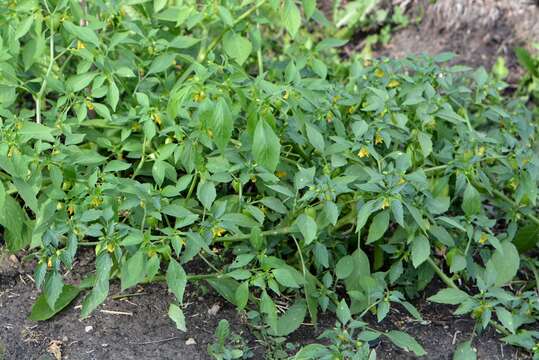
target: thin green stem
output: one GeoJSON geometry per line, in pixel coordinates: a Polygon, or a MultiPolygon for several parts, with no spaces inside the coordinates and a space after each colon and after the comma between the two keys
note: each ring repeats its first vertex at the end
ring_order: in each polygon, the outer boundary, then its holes
{"type": "MultiPolygon", "coordinates": [[[[238,235],[234,235],[217,238],[214,238],[213,242],[221,242],[225,243],[230,242],[235,242],[245,240],[250,238],[252,236],[249,234],[240,234],[238,235]]],[[[291,228],[292,227],[282,227],[284,228],[280,228],[264,231],[261,234],[264,236],[270,236],[283,235],[288,234],[294,232],[291,228]]]]}
{"type": "Polygon", "coordinates": [[[447,276],[431,257],[427,258],[427,260],[429,264],[444,283],[449,287],[455,289],[459,289],[457,285],[454,283],[452,279],[447,276]]]}

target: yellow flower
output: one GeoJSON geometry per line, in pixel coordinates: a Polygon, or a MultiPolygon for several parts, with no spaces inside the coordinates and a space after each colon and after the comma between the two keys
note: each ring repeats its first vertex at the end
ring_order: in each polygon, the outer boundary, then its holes
{"type": "Polygon", "coordinates": [[[85,48],[85,44],[79,40],[77,42],[77,47],[76,45],[77,50],[83,49],[85,48]]]}
{"type": "Polygon", "coordinates": [[[287,100],[289,98],[289,94],[288,90],[285,90],[283,96],[282,96],[284,100],[287,100]]]}
{"type": "Polygon", "coordinates": [[[389,207],[390,206],[390,202],[388,198],[384,198],[382,206],[382,209],[385,209],[389,207]]]}
{"type": "Polygon", "coordinates": [[[212,130],[210,129],[208,129],[207,132],[209,138],[212,139],[213,139],[213,137],[214,135],[212,130]]]}
{"type": "Polygon", "coordinates": [[[85,103],[88,109],[92,111],[93,109],[94,111],[94,106],[92,102],[85,100],[85,103]]]}
{"type": "Polygon", "coordinates": [[[91,206],[95,208],[95,207],[99,207],[103,202],[103,201],[100,197],[96,196],[93,196],[91,200],[91,206]]]}
{"type": "Polygon", "coordinates": [[[48,269],[51,269],[53,264],[52,263],[52,258],[49,257],[47,261],[47,265],[48,269]]]}
{"type": "Polygon", "coordinates": [[[358,153],[358,156],[361,158],[367,157],[369,154],[369,153],[368,149],[364,146],[363,146],[358,153]]]}
{"type": "Polygon", "coordinates": [[[226,231],[224,228],[220,227],[214,227],[212,230],[213,237],[222,237],[223,235],[226,231]]]}
{"type": "Polygon", "coordinates": [[[369,59],[364,59],[363,64],[366,67],[368,67],[372,65],[372,61],[369,59]]]}
{"type": "Polygon", "coordinates": [[[378,68],[377,68],[374,73],[374,74],[377,78],[381,78],[384,77],[385,73],[382,69],[378,68]]]}
{"type": "Polygon", "coordinates": [[[152,116],[153,121],[158,125],[160,126],[162,123],[161,118],[159,113],[153,113],[152,116]]]}
{"type": "Polygon", "coordinates": [[[383,139],[381,135],[379,134],[381,133],[377,133],[375,137],[375,144],[377,145],[383,143],[383,139]]]}
{"type": "Polygon", "coordinates": [[[288,174],[284,171],[278,170],[280,171],[276,171],[275,175],[280,178],[286,177],[287,175],[288,174]]]}
{"type": "Polygon", "coordinates": [[[326,120],[328,123],[332,123],[333,121],[333,114],[332,112],[328,112],[326,116],[326,120]]]}
{"type": "Polygon", "coordinates": [[[477,155],[479,156],[483,156],[485,154],[485,150],[486,151],[484,146],[480,146],[477,150],[477,155]]]}
{"type": "Polygon", "coordinates": [[[256,183],[257,179],[256,176],[252,175],[250,178],[251,182],[256,183]]]}
{"type": "Polygon", "coordinates": [[[401,83],[397,80],[391,80],[388,84],[387,86],[390,88],[395,88],[399,86],[400,84],[401,83]]]}
{"type": "Polygon", "coordinates": [[[401,177],[398,184],[401,185],[407,182],[406,181],[405,179],[401,177]]]}
{"type": "Polygon", "coordinates": [[[480,244],[484,244],[486,243],[488,239],[488,235],[485,233],[481,233],[481,235],[479,241],[480,244]]]}
{"type": "Polygon", "coordinates": [[[110,253],[112,253],[113,252],[115,248],[114,244],[110,243],[108,243],[106,249],[107,247],[107,251],[110,253]]]}

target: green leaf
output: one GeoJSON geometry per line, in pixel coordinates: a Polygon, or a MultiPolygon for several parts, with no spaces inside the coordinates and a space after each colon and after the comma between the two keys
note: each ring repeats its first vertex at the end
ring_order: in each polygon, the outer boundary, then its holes
{"type": "Polygon", "coordinates": [[[296,281],[293,275],[288,269],[284,268],[279,268],[281,269],[273,269],[272,272],[275,277],[276,280],[282,285],[286,287],[293,288],[298,288],[300,287],[298,283],[296,281]]]}
{"type": "Polygon", "coordinates": [[[48,127],[37,123],[26,121],[22,125],[21,130],[20,128],[19,133],[23,138],[22,140],[23,142],[29,139],[44,140],[42,141],[54,142],[54,138],[52,135],[54,129],[48,127]]]}
{"type": "Polygon", "coordinates": [[[506,309],[502,307],[499,306],[495,308],[496,310],[496,315],[501,324],[508,330],[513,334],[515,334],[516,330],[515,322],[512,314],[506,309]]]}
{"type": "Polygon", "coordinates": [[[201,181],[197,187],[197,197],[207,211],[212,207],[211,206],[216,198],[216,189],[214,183],[210,181],[201,181]]]}
{"type": "Polygon", "coordinates": [[[404,332],[400,331],[393,330],[383,334],[387,337],[397,346],[400,347],[406,351],[411,351],[417,356],[422,356],[427,354],[421,345],[412,337],[408,334],[404,332]]]}
{"type": "Polygon", "coordinates": [[[519,62],[526,70],[532,74],[537,75],[539,74],[539,70],[533,59],[530,54],[526,49],[522,48],[515,48],[515,53],[519,62]]]}
{"type": "Polygon", "coordinates": [[[460,304],[471,297],[465,292],[461,290],[457,289],[450,288],[446,288],[441,290],[436,294],[428,298],[429,301],[444,304],[456,305],[460,304]]]}
{"type": "Polygon", "coordinates": [[[50,319],[64,309],[68,305],[77,297],[81,290],[80,288],[75,286],[69,285],[64,285],[60,294],[56,302],[54,309],[51,309],[43,293],[36,300],[33,306],[30,314],[29,319],[35,321],[41,321],[50,319]]]}
{"type": "Polygon", "coordinates": [[[180,304],[183,303],[183,298],[185,289],[187,282],[187,276],[184,270],[179,263],[175,260],[171,258],[167,271],[166,278],[168,287],[171,292],[175,295],[177,300],[180,304]]]}
{"type": "Polygon", "coordinates": [[[236,306],[240,309],[244,309],[247,304],[249,296],[249,282],[245,281],[238,286],[235,292],[235,302],[236,306]]]}
{"type": "Polygon", "coordinates": [[[227,103],[224,98],[220,98],[215,105],[213,109],[212,115],[208,122],[209,127],[213,133],[213,139],[221,151],[223,153],[232,135],[233,127],[233,118],[227,103]]]}
{"type": "Polygon", "coordinates": [[[145,255],[143,250],[138,250],[135,254],[130,257],[121,267],[121,287],[122,291],[135,285],[139,283],[144,279],[145,273],[145,255]]]}
{"type": "Polygon", "coordinates": [[[152,175],[157,185],[160,186],[162,185],[165,177],[165,161],[163,161],[159,159],[155,160],[152,166],[152,175]]]}
{"type": "Polygon", "coordinates": [[[336,314],[341,324],[346,325],[351,319],[351,313],[349,308],[345,300],[343,298],[338,305],[336,309],[336,314]]]}
{"type": "Polygon", "coordinates": [[[69,89],[73,92],[77,92],[89,86],[89,85],[95,77],[96,77],[97,73],[88,72],[86,73],[80,74],[72,76],[71,77],[67,79],[66,84],[68,89],[69,89]]]}
{"type": "Polygon", "coordinates": [[[103,172],[117,172],[126,170],[130,168],[131,164],[128,163],[120,160],[112,160],[106,164],[103,170],[103,172]]]}
{"type": "Polygon", "coordinates": [[[284,5],[282,9],[282,20],[285,27],[293,39],[296,35],[301,25],[301,15],[299,10],[296,5],[294,0],[285,0],[284,5]]]}
{"type": "Polygon", "coordinates": [[[96,259],[96,278],[94,286],[90,294],[84,300],[80,317],[85,318],[99,306],[107,297],[109,290],[109,285],[110,271],[112,267],[112,260],[107,252],[102,252],[96,259]]]}
{"type": "Polygon", "coordinates": [[[89,43],[97,47],[99,46],[99,40],[97,36],[93,30],[86,26],[84,27],[78,26],[68,21],[63,21],[63,25],[66,30],[84,43],[89,43]]]}
{"type": "Polygon", "coordinates": [[[376,241],[382,237],[386,231],[389,225],[390,214],[388,210],[384,210],[376,215],[373,219],[371,225],[369,229],[368,238],[366,243],[369,244],[376,241]]]}
{"type": "Polygon", "coordinates": [[[473,347],[472,349],[471,341],[466,341],[461,343],[457,346],[457,347],[453,355],[453,360],[476,360],[477,358],[477,352],[473,347]]]}
{"type": "Polygon", "coordinates": [[[480,194],[475,187],[468,183],[463,196],[462,208],[467,216],[471,216],[480,213],[481,209],[481,198],[480,194]]]}
{"type": "MultiPolygon", "coordinates": [[[[4,209],[4,206],[6,198],[6,193],[5,188],[2,181],[0,181],[0,209],[4,209]]],[[[2,217],[2,213],[0,211],[0,218],[2,217]]],[[[1,220],[0,222],[1,224],[1,220]]]]}
{"type": "Polygon", "coordinates": [[[38,189],[36,189],[29,184],[23,180],[17,177],[12,177],[12,181],[19,194],[23,199],[26,205],[36,214],[38,213],[38,204],[37,195],[38,189]]]}
{"type": "Polygon", "coordinates": [[[221,277],[219,278],[211,278],[206,280],[216,291],[228,301],[233,304],[237,306],[236,302],[235,294],[237,289],[240,285],[240,283],[233,279],[225,277],[221,277]]]}
{"type": "Polygon", "coordinates": [[[425,236],[421,235],[417,235],[412,242],[411,251],[411,255],[413,266],[416,268],[420,266],[430,255],[430,244],[428,240],[425,236]]]}
{"type": "Polygon", "coordinates": [[[56,309],[56,303],[59,298],[62,291],[64,285],[61,276],[57,271],[52,271],[49,275],[44,285],[43,293],[45,297],[46,301],[48,305],[51,309],[56,309]]]}
{"type": "Polygon", "coordinates": [[[153,3],[154,13],[157,13],[161,11],[167,4],[168,0],[154,0],[153,3]]]}
{"type": "Polygon", "coordinates": [[[306,214],[302,214],[298,216],[295,222],[296,225],[299,229],[304,238],[306,245],[310,244],[316,237],[317,233],[317,225],[313,218],[306,214]]]}
{"type": "Polygon", "coordinates": [[[276,336],[286,336],[294,331],[299,328],[303,321],[305,317],[307,309],[306,304],[304,300],[298,300],[290,307],[282,317],[278,318],[277,323],[277,330],[275,333],[276,336]]]}
{"type": "Polygon", "coordinates": [[[336,265],[335,273],[337,278],[340,279],[345,279],[351,275],[354,269],[354,260],[352,256],[348,255],[346,255],[339,260],[336,265]]]}
{"type": "Polygon", "coordinates": [[[426,158],[432,152],[432,148],[433,144],[432,143],[431,137],[430,135],[423,132],[419,132],[418,136],[418,140],[422,151],[423,156],[426,158]]]}
{"type": "Polygon", "coordinates": [[[166,53],[160,55],[153,60],[148,71],[147,75],[149,75],[159,73],[164,71],[170,67],[171,66],[175,64],[175,60],[176,54],[172,53],[166,53]]]}
{"type": "Polygon", "coordinates": [[[316,127],[308,123],[306,125],[307,138],[308,136],[309,141],[313,147],[321,153],[323,153],[325,148],[324,138],[323,137],[316,127]]]}
{"type": "Polygon", "coordinates": [[[316,0],[302,0],[303,6],[304,11],[306,18],[311,18],[311,17],[314,13],[316,9],[316,0]]]}
{"type": "Polygon", "coordinates": [[[519,254],[515,246],[510,241],[504,241],[502,244],[503,252],[498,249],[496,249],[486,265],[487,269],[495,273],[496,275],[496,280],[494,286],[499,287],[504,285],[512,280],[517,273],[520,265],[520,259],[519,254]]]}
{"type": "Polygon", "coordinates": [[[6,195],[4,199],[4,206],[0,210],[0,223],[5,229],[4,239],[6,243],[8,250],[15,252],[24,248],[30,244],[31,238],[28,234],[25,233],[25,225],[27,217],[24,211],[16,200],[9,195],[6,195]]]}
{"type": "Polygon", "coordinates": [[[243,64],[247,59],[252,51],[252,45],[250,41],[246,38],[236,33],[227,32],[223,39],[223,43],[224,49],[227,55],[236,61],[239,65],[243,65],[243,64]]]}
{"type": "Polygon", "coordinates": [[[257,125],[254,132],[252,149],[254,158],[256,162],[264,167],[271,172],[275,172],[280,159],[280,150],[281,146],[278,138],[269,124],[265,120],[260,120],[257,125]]]}
{"type": "Polygon", "coordinates": [[[184,314],[182,310],[178,305],[171,303],[169,307],[168,314],[168,315],[174,322],[176,326],[176,328],[183,332],[187,331],[186,327],[185,318],[184,314]]]}

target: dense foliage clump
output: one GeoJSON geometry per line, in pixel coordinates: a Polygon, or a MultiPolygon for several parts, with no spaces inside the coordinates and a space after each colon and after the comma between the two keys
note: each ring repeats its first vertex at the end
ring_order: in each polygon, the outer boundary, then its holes
{"type": "MultiPolygon", "coordinates": [[[[81,316],[88,316],[108,295],[110,279],[119,278],[123,290],[150,281],[165,280],[176,299],[168,311],[180,330],[187,330],[181,306],[186,282],[204,280],[271,336],[287,336],[307,318],[316,323],[320,311],[336,311],[341,327],[325,337],[335,340],[332,346],[312,345],[298,352],[297,359],[331,356],[373,356],[367,343],[382,335],[419,356],[426,353],[416,341],[401,331],[379,332],[358,320],[371,310],[381,322],[396,302],[420,320],[420,313],[407,301],[439,275],[447,287],[430,300],[458,306],[456,314],[472,314],[481,329],[494,325],[509,343],[537,352],[538,332],[530,330],[538,318],[536,248],[539,220],[536,215],[539,166],[537,123],[523,101],[503,98],[505,84],[481,69],[474,71],[463,66],[443,67],[450,54],[399,60],[339,59],[334,50],[345,43],[335,38],[318,39],[316,28],[326,23],[312,1],[303,1],[302,10],[293,0],[196,3],[191,1],[131,1],[126,4],[47,0],[0,4],[0,222],[9,251],[30,248],[37,261],[34,279],[43,292],[31,314],[36,321],[49,318],[87,288],[81,316]],[[78,247],[95,247],[96,269],[80,286],[64,285],[61,271],[72,266],[78,247]],[[211,273],[187,273],[192,261],[204,261],[215,271],[211,273]],[[302,18],[312,18],[307,29],[300,28],[302,18]],[[359,328],[359,341],[347,330],[359,328]],[[285,312],[278,311],[283,300],[288,304],[285,312]]],[[[467,342],[459,350],[473,352],[467,342]]]]}

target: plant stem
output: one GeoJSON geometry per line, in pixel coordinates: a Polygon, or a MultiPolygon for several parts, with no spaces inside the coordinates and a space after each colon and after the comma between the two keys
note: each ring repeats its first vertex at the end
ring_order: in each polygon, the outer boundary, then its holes
{"type": "MultiPolygon", "coordinates": [[[[245,240],[250,238],[252,236],[249,234],[238,234],[240,235],[235,235],[227,236],[219,238],[214,238],[213,242],[225,242],[223,243],[231,242],[235,242],[245,240]]],[[[280,228],[264,231],[261,234],[264,236],[271,236],[288,234],[294,232],[291,228],[292,227],[282,227],[284,228],[280,228]]]]}
{"type": "Polygon", "coordinates": [[[442,270],[434,261],[431,257],[427,258],[427,260],[429,264],[444,283],[449,287],[455,289],[459,289],[457,285],[453,282],[453,280],[446,275],[442,270]]]}
{"type": "Polygon", "coordinates": [[[47,79],[51,73],[53,65],[55,60],[54,53],[54,38],[53,15],[50,11],[48,7],[47,1],[44,2],[49,12],[49,16],[51,20],[50,27],[49,49],[50,57],[49,64],[40,89],[35,99],[36,107],[36,123],[41,124],[41,102],[42,102],[47,83],[47,79]]]}

